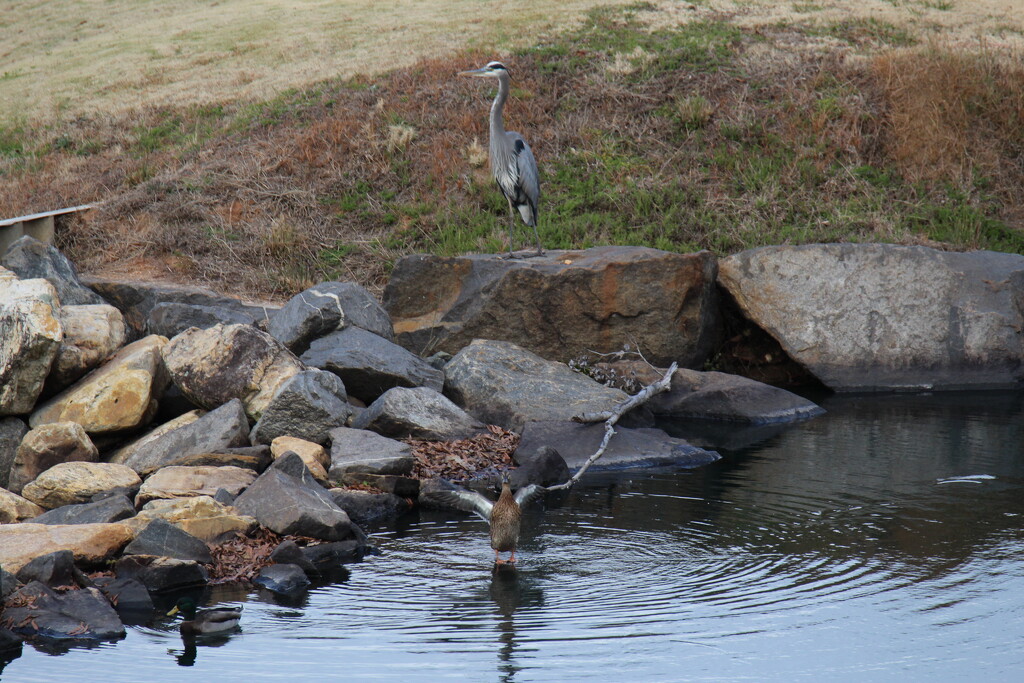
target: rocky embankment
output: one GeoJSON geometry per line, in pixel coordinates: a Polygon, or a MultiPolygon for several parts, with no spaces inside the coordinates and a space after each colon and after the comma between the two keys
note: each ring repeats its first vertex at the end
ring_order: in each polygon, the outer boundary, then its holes
{"type": "MultiPolygon", "coordinates": [[[[302,292],[278,308],[255,306],[197,288],[79,278],[73,266],[54,248],[24,237],[5,253],[0,274],[0,560],[4,605],[0,636],[84,639],[117,638],[125,610],[152,611],[152,597],[205,584],[225,546],[246,537],[288,538],[275,547],[254,581],[277,592],[292,592],[371,551],[361,527],[431,501],[430,492],[450,483],[426,478],[413,444],[450,444],[433,452],[458,463],[461,445],[483,443],[501,428],[519,433],[515,483],[558,483],[595,451],[604,427],[571,421],[576,414],[608,411],[628,395],[571,368],[564,362],[585,352],[610,354],[631,346],[656,365],[703,366],[723,336],[723,301],[730,300],[805,368],[834,390],[1020,386],[1024,300],[1024,257],[1001,254],[951,254],[910,247],[839,245],[754,250],[718,262],[708,254],[681,255],[640,248],[601,248],[531,259],[410,257],[398,263],[382,304],[356,283],[325,282],[302,292]]],[[[680,368],[668,391],[626,416],[600,465],[616,467],[650,465],[699,466],[719,456],[655,428],[655,416],[753,425],[812,418],[822,409],[792,393],[738,376],[680,368]]],[[[656,368],[635,362],[606,365],[603,374],[643,385],[660,376],[656,368]]]]}

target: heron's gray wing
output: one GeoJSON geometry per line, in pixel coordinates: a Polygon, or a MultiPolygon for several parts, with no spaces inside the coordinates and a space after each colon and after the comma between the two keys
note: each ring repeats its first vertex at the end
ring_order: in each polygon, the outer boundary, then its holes
{"type": "Polygon", "coordinates": [[[539,176],[536,161],[529,146],[521,135],[517,133],[511,132],[507,134],[512,144],[513,155],[509,160],[510,165],[509,174],[515,178],[515,194],[511,195],[516,206],[528,205],[530,211],[530,220],[523,220],[533,226],[536,222],[540,192],[539,176]]]}
{"type": "Polygon", "coordinates": [[[486,521],[490,522],[490,518],[493,502],[478,492],[466,490],[447,490],[434,492],[430,495],[436,500],[442,502],[455,508],[475,513],[486,521]]]}
{"type": "Polygon", "coordinates": [[[524,506],[541,494],[546,490],[545,487],[534,484],[531,484],[516,491],[514,495],[514,499],[519,506],[524,506]]]}

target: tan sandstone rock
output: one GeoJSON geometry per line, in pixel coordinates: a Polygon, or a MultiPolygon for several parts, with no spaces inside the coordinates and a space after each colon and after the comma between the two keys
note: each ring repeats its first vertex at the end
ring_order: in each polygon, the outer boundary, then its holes
{"type": "Polygon", "coordinates": [[[160,351],[167,342],[166,337],[151,335],[126,346],[101,367],[50,400],[31,415],[30,422],[31,427],[58,421],[77,421],[92,435],[138,428],[149,421],[156,412],[156,399],[167,386],[168,378],[162,364],[160,351]]]}
{"type": "Polygon", "coordinates": [[[323,446],[316,443],[293,437],[283,436],[274,439],[271,444],[271,453],[275,460],[288,451],[294,452],[300,457],[315,479],[322,482],[327,481],[327,470],[330,466],[330,456],[323,446]]]}
{"type": "Polygon", "coordinates": [[[163,519],[207,543],[217,543],[238,533],[247,534],[257,526],[257,521],[252,517],[239,514],[234,507],[221,504],[209,496],[195,496],[197,497],[152,500],[146,504],[137,516],[124,522],[139,531],[155,518],[163,519]]]}
{"type": "Polygon", "coordinates": [[[0,524],[8,524],[20,522],[38,516],[44,512],[43,508],[20,496],[6,489],[0,488],[0,524]]]}
{"type": "Polygon", "coordinates": [[[80,424],[73,422],[57,422],[43,425],[29,431],[23,439],[16,452],[11,469],[8,489],[19,494],[25,485],[35,479],[38,475],[59,463],[77,461],[94,462],[98,461],[98,451],[80,424]]]}
{"type": "Polygon", "coordinates": [[[22,489],[22,496],[47,509],[51,509],[65,505],[89,502],[92,496],[98,493],[118,489],[134,489],[142,483],[138,474],[127,466],[109,463],[69,462],[55,465],[41,474],[22,489]]]}
{"type": "Polygon", "coordinates": [[[53,361],[59,350],[64,333],[59,319],[59,298],[52,284],[43,279],[19,280],[12,271],[0,267],[0,416],[26,414],[31,411],[43,387],[53,361]]]}
{"type": "Polygon", "coordinates": [[[136,498],[136,506],[151,500],[215,495],[219,489],[223,489],[233,496],[237,495],[254,481],[258,475],[254,470],[231,466],[168,466],[158,470],[143,483],[136,498]]]}
{"type": "Polygon", "coordinates": [[[71,525],[53,525],[22,523],[0,525],[0,565],[10,572],[16,572],[35,557],[65,549],[72,550],[76,562],[88,564],[98,564],[113,557],[135,537],[133,531],[129,526],[119,523],[106,523],[71,525]]]}
{"type": "Polygon", "coordinates": [[[120,311],[111,305],[103,304],[63,306],[59,317],[64,331],[64,338],[47,380],[47,390],[52,392],[65,388],[99,365],[124,345],[127,337],[127,327],[120,311]]]}

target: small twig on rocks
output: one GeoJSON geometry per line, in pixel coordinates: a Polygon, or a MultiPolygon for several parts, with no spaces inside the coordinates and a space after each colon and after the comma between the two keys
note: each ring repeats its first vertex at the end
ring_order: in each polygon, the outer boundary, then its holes
{"type": "Polygon", "coordinates": [[[577,483],[587,469],[599,458],[604,454],[612,437],[615,433],[614,426],[624,414],[649,400],[653,396],[669,389],[672,377],[677,369],[677,363],[673,362],[661,379],[647,386],[642,390],[621,403],[612,410],[600,413],[589,413],[574,417],[573,421],[589,423],[604,421],[605,425],[605,434],[598,448],[569,480],[561,484],[547,487],[548,491],[568,489],[577,483]]]}

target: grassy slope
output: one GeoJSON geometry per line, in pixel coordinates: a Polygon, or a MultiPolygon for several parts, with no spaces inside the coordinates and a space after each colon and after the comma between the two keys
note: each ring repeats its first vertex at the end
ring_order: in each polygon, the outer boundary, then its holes
{"type": "MultiPolygon", "coordinates": [[[[583,24],[514,51],[506,58],[515,78],[506,123],[530,139],[543,173],[541,236],[550,249],[603,244],[645,244],[674,251],[707,248],[722,254],[761,244],[845,240],[941,244],[953,248],[988,248],[1024,253],[1024,123],[1024,72],[1004,49],[964,50],[937,43],[918,27],[842,14],[806,2],[798,15],[822,15],[813,21],[772,16],[770,24],[699,8],[680,25],[650,4],[592,11],[583,24]]],[[[64,236],[62,245],[86,268],[201,278],[226,289],[272,295],[288,294],[324,278],[345,278],[379,286],[396,257],[415,251],[455,252],[503,249],[505,207],[486,169],[486,114],[492,90],[483,82],[453,79],[453,71],[486,61],[493,53],[473,50],[400,68],[378,77],[335,78],[256,102],[189,103],[40,124],[7,125],[0,133],[0,214],[9,215],[52,206],[104,200],[102,207],[64,236]]]]}

